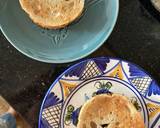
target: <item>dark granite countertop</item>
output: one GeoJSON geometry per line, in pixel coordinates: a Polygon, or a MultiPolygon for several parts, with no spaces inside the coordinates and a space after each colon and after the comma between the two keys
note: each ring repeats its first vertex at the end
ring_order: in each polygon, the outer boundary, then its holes
{"type": "MultiPolygon", "coordinates": [[[[115,28],[111,35],[104,45],[98,50],[88,57],[107,56],[113,56],[121,58],[135,63],[139,65],[147,71],[160,83],[160,19],[160,15],[155,11],[147,0],[120,0],[120,11],[118,20],[115,28]]],[[[55,64],[47,64],[36,61],[26,57],[20,53],[14,48],[10,44],[0,32],[0,93],[3,97],[7,99],[10,104],[18,111],[19,111],[30,124],[32,127],[36,128],[37,124],[40,105],[45,94],[50,85],[56,78],[59,75],[69,66],[76,62],[65,64],[53,65],[55,64]]]]}

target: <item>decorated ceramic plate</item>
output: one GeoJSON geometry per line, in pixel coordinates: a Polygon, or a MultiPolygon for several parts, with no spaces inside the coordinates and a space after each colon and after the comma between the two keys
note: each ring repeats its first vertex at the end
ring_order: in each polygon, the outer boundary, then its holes
{"type": "Polygon", "coordinates": [[[51,86],[46,95],[42,104],[40,112],[39,121],[39,128],[75,128],[78,122],[78,118],[81,108],[86,101],[96,95],[107,93],[114,93],[123,95],[129,98],[130,101],[134,104],[136,108],[141,114],[144,120],[146,128],[160,128],[160,88],[154,79],[143,70],[135,65],[131,63],[121,60],[113,58],[108,58],[102,57],[100,58],[96,58],[83,61],[75,65],[68,69],[60,76],[56,80],[51,86]]]}

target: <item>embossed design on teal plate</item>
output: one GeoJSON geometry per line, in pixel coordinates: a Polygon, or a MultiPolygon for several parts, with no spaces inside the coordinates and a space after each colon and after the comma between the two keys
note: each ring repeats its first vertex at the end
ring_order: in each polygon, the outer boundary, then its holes
{"type": "Polygon", "coordinates": [[[53,30],[41,29],[41,31],[40,31],[42,35],[47,36],[49,39],[50,37],[51,42],[54,48],[55,47],[60,46],[64,43],[65,39],[69,36],[69,32],[68,28],[63,28],[65,29],[53,30]]]}

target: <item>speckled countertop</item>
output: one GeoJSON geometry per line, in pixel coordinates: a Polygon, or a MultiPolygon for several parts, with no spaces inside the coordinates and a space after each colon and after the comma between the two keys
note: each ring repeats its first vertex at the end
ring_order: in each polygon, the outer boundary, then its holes
{"type": "MultiPolygon", "coordinates": [[[[113,32],[110,37],[102,47],[91,55],[88,57],[105,56],[115,56],[135,63],[139,65],[146,70],[160,83],[160,20],[160,16],[152,7],[148,0],[120,0],[120,11],[118,20],[115,28],[113,32]]],[[[0,93],[3,97],[7,99],[10,104],[18,111],[19,111],[30,124],[33,128],[37,128],[38,117],[40,105],[45,94],[50,85],[55,79],[59,75],[68,67],[74,63],[54,65],[55,64],[47,64],[35,61],[23,55],[13,48],[10,44],[0,32],[0,93]]]]}

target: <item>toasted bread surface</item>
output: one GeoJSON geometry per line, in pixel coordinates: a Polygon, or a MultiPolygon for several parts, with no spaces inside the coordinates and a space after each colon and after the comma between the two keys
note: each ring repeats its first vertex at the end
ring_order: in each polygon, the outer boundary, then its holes
{"type": "Polygon", "coordinates": [[[100,95],[96,96],[83,105],[79,117],[78,128],[145,128],[144,123],[140,113],[139,113],[130,101],[124,96],[119,95],[115,94],[111,95],[103,94],[104,95],[100,95]]]}
{"type": "Polygon", "coordinates": [[[19,0],[22,8],[29,16],[33,21],[35,23],[45,28],[54,29],[61,28],[66,26],[72,22],[77,18],[80,16],[83,11],[84,5],[84,0],[19,0]]]}

